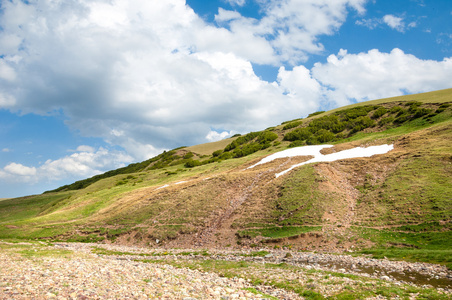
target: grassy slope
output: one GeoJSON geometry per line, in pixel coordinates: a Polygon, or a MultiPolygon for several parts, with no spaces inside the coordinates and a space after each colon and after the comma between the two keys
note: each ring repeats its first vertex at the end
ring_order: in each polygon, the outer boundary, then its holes
{"type": "MultiPolygon", "coordinates": [[[[319,248],[330,233],[335,244],[351,242],[357,247],[370,248],[369,253],[391,257],[448,263],[452,262],[451,243],[452,187],[452,124],[450,110],[436,116],[429,121],[424,118],[414,120],[396,128],[389,128],[381,132],[365,131],[333,143],[345,148],[363,144],[395,143],[397,150],[377,161],[357,160],[325,165],[309,165],[298,169],[278,181],[266,174],[267,166],[244,172],[242,166],[254,162],[264,155],[284,149],[290,143],[282,140],[282,136],[290,130],[282,130],[283,124],[273,130],[281,136],[273,146],[248,156],[190,168],[177,164],[154,170],[146,169],[136,173],[115,175],[98,181],[81,190],[60,192],[0,201],[0,238],[32,238],[55,237],[62,239],[93,241],[120,238],[124,243],[126,239],[146,242],[153,239],[168,240],[190,236],[202,232],[210,226],[236,231],[240,244],[271,239],[280,245],[319,248]],[[354,207],[354,216],[345,232],[337,221],[325,219],[329,212],[338,219],[346,217],[348,204],[343,202],[344,194],[335,187],[335,180],[324,171],[350,176],[347,181],[351,188],[360,192],[354,207]],[[231,213],[227,210],[231,202],[246,199],[231,213]],[[339,230],[340,235],[328,230],[334,227],[339,230]],[[295,240],[280,239],[286,237],[299,237],[295,240]],[[316,231],[318,236],[310,235],[309,231],[316,231]],[[171,186],[158,189],[167,184],[171,186]]],[[[401,103],[414,100],[429,103],[452,102],[452,89],[434,92],[373,101],[364,104],[401,103]]],[[[189,147],[183,150],[205,155],[224,148],[230,140],[189,147]]],[[[339,109],[310,118],[301,123],[341,110],[339,109]]],[[[229,243],[236,243],[233,234],[229,243]]]]}

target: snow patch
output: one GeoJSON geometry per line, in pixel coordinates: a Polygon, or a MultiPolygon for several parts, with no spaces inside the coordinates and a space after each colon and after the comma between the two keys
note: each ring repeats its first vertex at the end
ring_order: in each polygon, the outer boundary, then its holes
{"type": "Polygon", "coordinates": [[[324,155],[319,152],[323,149],[333,147],[332,145],[316,145],[312,146],[308,146],[292,148],[276,153],[266,157],[254,165],[247,168],[249,169],[261,164],[267,163],[279,158],[285,158],[297,156],[315,156],[312,159],[292,166],[288,169],[274,175],[278,177],[287,173],[295,168],[306,164],[318,162],[330,162],[343,159],[365,157],[370,157],[379,154],[384,154],[390,151],[394,148],[393,145],[383,145],[366,147],[359,147],[330,154],[324,155]]]}

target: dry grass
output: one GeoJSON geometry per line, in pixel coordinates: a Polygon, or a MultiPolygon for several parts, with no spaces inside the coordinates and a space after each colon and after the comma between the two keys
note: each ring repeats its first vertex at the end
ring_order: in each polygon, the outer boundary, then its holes
{"type": "Polygon", "coordinates": [[[229,139],[220,140],[220,141],[196,145],[185,148],[188,151],[201,155],[211,155],[214,151],[223,149],[229,144],[237,138],[227,138],[229,139]]]}

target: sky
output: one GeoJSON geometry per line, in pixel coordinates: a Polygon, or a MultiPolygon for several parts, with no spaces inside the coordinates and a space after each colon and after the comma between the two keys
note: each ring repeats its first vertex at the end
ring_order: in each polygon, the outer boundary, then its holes
{"type": "Polygon", "coordinates": [[[155,156],[165,150],[219,140],[235,134],[261,130],[288,120],[305,117],[310,113],[374,99],[452,88],[452,0],[192,0],[0,0],[0,198],[36,194],[155,156]]]}

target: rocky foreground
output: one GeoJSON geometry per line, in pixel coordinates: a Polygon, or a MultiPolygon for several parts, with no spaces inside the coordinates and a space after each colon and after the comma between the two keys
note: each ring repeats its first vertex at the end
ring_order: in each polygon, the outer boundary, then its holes
{"type": "Polygon", "coordinates": [[[58,243],[53,245],[33,244],[23,245],[0,243],[0,299],[187,299],[307,299],[336,298],[347,295],[357,299],[382,299],[406,297],[413,299],[450,299],[452,295],[452,273],[442,266],[420,263],[399,262],[344,255],[336,255],[281,251],[248,251],[180,250],[149,249],[97,244],[58,243]],[[205,271],[213,265],[217,266],[211,272],[205,271]]]}

